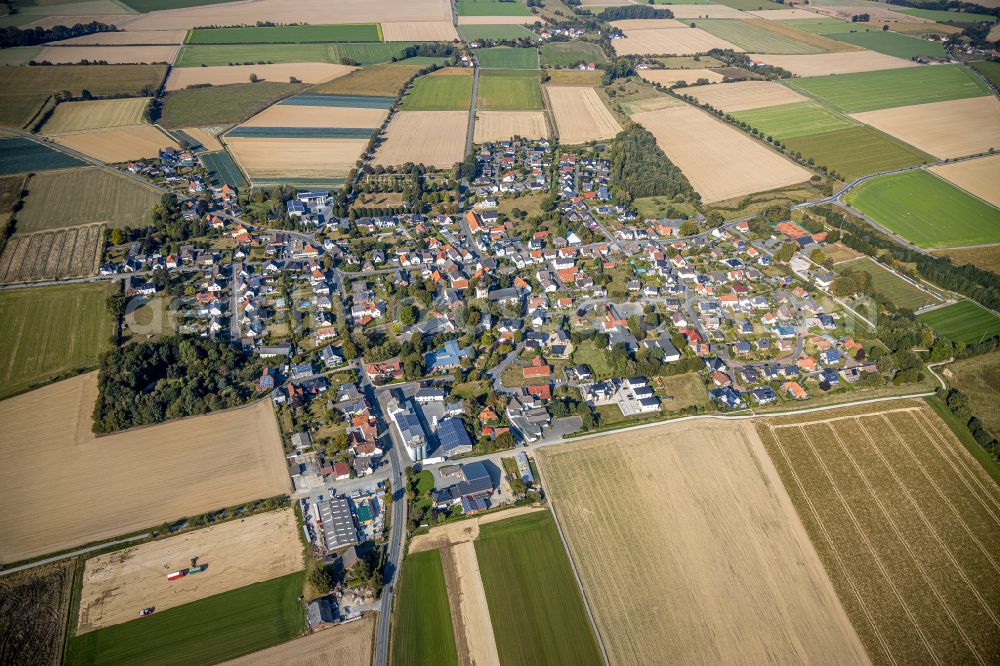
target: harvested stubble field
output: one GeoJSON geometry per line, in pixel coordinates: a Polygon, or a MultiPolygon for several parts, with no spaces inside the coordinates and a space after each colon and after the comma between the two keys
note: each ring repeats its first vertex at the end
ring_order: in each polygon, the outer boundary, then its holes
{"type": "Polygon", "coordinates": [[[483,72],[480,76],[478,89],[477,110],[494,111],[510,111],[543,110],[543,105],[539,73],[520,70],[490,70],[483,72]]]}
{"type": "Polygon", "coordinates": [[[613,40],[612,45],[617,55],[685,55],[703,53],[713,49],[730,49],[737,52],[743,52],[743,49],[727,41],[698,28],[679,28],[626,30],[625,38],[613,40]]]}
{"type": "Polygon", "coordinates": [[[440,41],[446,42],[459,40],[459,36],[451,20],[442,21],[385,22],[381,23],[383,38],[386,42],[440,41]]]}
{"type": "Polygon", "coordinates": [[[544,112],[538,111],[483,111],[477,113],[474,135],[474,143],[494,142],[508,140],[516,136],[527,138],[548,138],[548,130],[544,112]]]}
{"type": "Polygon", "coordinates": [[[70,559],[9,575],[0,577],[0,626],[3,630],[0,634],[0,664],[17,664],[56,665],[61,663],[62,650],[73,584],[75,560],[70,559]]]}
{"type": "Polygon", "coordinates": [[[818,14],[802,9],[773,9],[775,10],[753,11],[748,11],[747,13],[762,19],[783,21],[805,19],[816,19],[818,14]]]}
{"type": "Polygon", "coordinates": [[[322,94],[366,95],[382,96],[397,96],[409,80],[415,76],[420,70],[420,66],[401,64],[383,64],[363,68],[340,78],[315,86],[311,92],[322,94]]]}
{"type": "Polygon", "coordinates": [[[273,178],[332,178],[343,177],[352,169],[367,147],[369,139],[287,138],[256,138],[226,137],[225,142],[233,156],[250,178],[255,181],[273,178]]]}
{"type": "Polygon", "coordinates": [[[1000,154],[982,158],[940,166],[930,167],[930,171],[969,193],[982,199],[995,206],[1000,207],[1000,188],[996,187],[1000,179],[1000,154]]]}
{"type": "Polygon", "coordinates": [[[277,663],[286,666],[370,666],[372,659],[372,648],[375,625],[374,615],[365,615],[361,619],[325,629],[319,632],[278,645],[228,662],[224,662],[224,666],[272,666],[277,663]]]}
{"type": "Polygon", "coordinates": [[[685,105],[635,114],[631,117],[651,132],[664,152],[684,173],[705,203],[719,202],[757,192],[763,192],[810,180],[810,172],[756,142],[741,132],[717,120],[704,111],[685,105]]]}
{"type": "Polygon", "coordinates": [[[971,264],[984,270],[1000,275],[1000,246],[985,246],[979,247],[956,249],[936,250],[934,254],[950,258],[956,265],[971,264]]]}
{"type": "MultiPolygon", "coordinates": [[[[12,562],[155,526],[181,517],[289,492],[289,481],[276,420],[267,399],[248,407],[181,420],[97,438],[91,431],[91,417],[97,393],[97,375],[91,372],[0,402],[0,416],[9,438],[0,472],[0,499],[8,508],[0,517],[0,531],[6,536],[0,544],[0,560],[12,562]],[[46,484],[37,484],[37,469],[46,469],[46,484]]],[[[101,330],[97,347],[104,345],[108,335],[103,285],[89,308],[100,315],[101,330]]],[[[39,347],[37,330],[30,341],[24,340],[8,353],[29,363],[33,355],[26,349],[39,347]]],[[[66,312],[38,313],[31,323],[63,321],[66,330],[75,305],[66,312]]],[[[18,332],[4,331],[3,340],[20,339],[18,332]]],[[[21,321],[20,333],[26,333],[26,323],[21,321]]],[[[92,363],[97,348],[90,346],[92,363]]]]}
{"type": "Polygon", "coordinates": [[[781,26],[762,19],[747,19],[741,20],[723,19],[697,21],[696,25],[710,34],[734,44],[746,51],[763,53],[794,54],[800,55],[822,53],[825,49],[806,43],[818,39],[838,45],[838,50],[847,50],[850,46],[842,44],[786,26],[786,30],[793,34],[800,33],[805,41],[800,41],[770,28],[780,28],[781,26]]]}
{"type": "Polygon", "coordinates": [[[161,63],[172,64],[177,55],[179,47],[175,45],[163,45],[159,46],[69,46],[47,47],[37,57],[38,61],[56,64],[75,64],[85,60],[93,62],[103,62],[111,65],[118,64],[152,64],[161,63]]]}
{"type": "Polygon", "coordinates": [[[23,209],[18,214],[17,233],[28,233],[84,224],[104,223],[114,227],[140,227],[148,223],[151,207],[160,201],[160,192],[133,179],[96,167],[83,168],[38,174],[30,179],[23,209]]]}
{"type": "Polygon", "coordinates": [[[244,44],[358,42],[375,42],[380,41],[378,24],[367,24],[311,25],[292,25],[197,29],[190,32],[185,43],[190,44],[244,44]]]}
{"type": "Polygon", "coordinates": [[[160,150],[167,147],[180,148],[179,144],[163,132],[151,125],[143,125],[122,129],[116,129],[60,134],[52,138],[55,142],[107,163],[117,163],[158,157],[160,150]]]}
{"type": "Polygon", "coordinates": [[[137,608],[153,607],[161,611],[258,582],[280,577],[304,569],[304,560],[294,512],[289,508],[230,521],[90,558],[85,564],[76,630],[77,635],[135,619],[137,608]],[[197,557],[197,564],[207,565],[205,571],[173,581],[166,581],[166,573],[190,568],[193,555],[197,557]]]}
{"type": "Polygon", "coordinates": [[[805,97],[781,84],[767,81],[744,81],[712,86],[699,86],[683,90],[683,93],[692,96],[701,103],[706,103],[727,113],[795,103],[805,101],[805,97]]]}
{"type": "Polygon", "coordinates": [[[1000,658],[1000,644],[996,630],[1000,623],[1000,490],[935,413],[924,402],[895,403],[891,409],[875,405],[790,417],[779,417],[758,421],[757,428],[870,656],[874,663],[996,663],[1000,658]]]}
{"type": "Polygon", "coordinates": [[[596,140],[613,138],[621,131],[621,127],[599,96],[594,88],[571,86],[546,86],[545,90],[558,132],[560,142],[568,145],[585,143],[596,140]]]}
{"type": "Polygon", "coordinates": [[[750,54],[751,59],[761,61],[769,65],[780,67],[802,77],[825,76],[835,74],[844,74],[914,67],[918,65],[911,61],[893,57],[871,51],[856,51],[852,52],[807,55],[780,55],[750,54]]]}
{"type": "Polygon", "coordinates": [[[951,386],[959,389],[968,397],[970,406],[986,428],[993,432],[1000,430],[1000,412],[995,408],[1000,397],[1000,352],[993,352],[960,360],[945,366],[943,374],[951,386]]]}
{"type": "Polygon", "coordinates": [[[292,104],[279,104],[270,107],[243,123],[242,127],[329,128],[373,128],[380,127],[388,115],[388,110],[380,108],[358,108],[335,106],[307,106],[292,104]]]}
{"type": "Polygon", "coordinates": [[[276,64],[173,68],[165,86],[167,91],[179,90],[195,85],[210,84],[214,86],[230,84],[247,84],[251,74],[257,75],[259,79],[288,85],[291,76],[305,83],[322,83],[350,73],[357,68],[342,65],[319,62],[301,62],[288,64],[276,64]]]}
{"type": "Polygon", "coordinates": [[[614,435],[538,450],[539,465],[611,663],[771,663],[867,664],[866,654],[753,427],[745,421],[707,424],[672,424],[635,431],[626,439],[614,435]]]}
{"type": "Polygon", "coordinates": [[[59,41],[52,42],[48,45],[71,46],[130,46],[153,45],[178,45],[183,43],[187,32],[183,30],[150,30],[152,31],[99,32],[59,41]]]}
{"type": "Polygon", "coordinates": [[[71,102],[65,102],[57,105],[54,112],[42,127],[42,134],[53,134],[64,132],[105,129],[115,127],[140,125],[144,123],[144,112],[151,99],[147,98],[130,98],[71,102]]]}
{"type": "MultiPolygon", "coordinates": [[[[701,68],[692,68],[690,69],[670,69],[644,70],[639,73],[643,80],[655,83],[669,87],[675,83],[682,81],[691,86],[701,79],[707,80],[710,84],[723,82],[724,76],[709,69],[701,68]]],[[[684,91],[689,93],[692,91],[684,91]]]]}
{"type": "Polygon", "coordinates": [[[101,257],[103,224],[90,225],[24,235],[18,234],[7,241],[0,256],[0,282],[5,284],[75,277],[85,277],[97,274],[101,257]]]}
{"type": "Polygon", "coordinates": [[[907,106],[856,114],[851,116],[938,158],[954,158],[988,151],[992,148],[1000,149],[1000,102],[993,95],[988,96],[907,106]]]}
{"type": "Polygon", "coordinates": [[[468,113],[463,111],[400,111],[395,114],[386,131],[384,141],[377,150],[373,160],[373,164],[387,166],[411,163],[447,169],[463,159],[468,125],[468,113]]]}

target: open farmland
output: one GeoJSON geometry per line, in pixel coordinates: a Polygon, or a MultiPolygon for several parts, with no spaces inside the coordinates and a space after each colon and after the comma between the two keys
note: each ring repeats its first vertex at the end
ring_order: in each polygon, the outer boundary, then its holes
{"type": "Polygon", "coordinates": [[[148,223],[151,206],[160,201],[160,192],[151,186],[147,186],[136,180],[96,167],[38,174],[30,179],[23,209],[18,214],[17,233],[26,233],[92,223],[103,223],[116,227],[141,227],[148,223]]]}
{"type": "Polygon", "coordinates": [[[301,62],[289,64],[275,64],[203,67],[173,68],[166,84],[166,90],[171,91],[180,90],[191,86],[209,84],[216,86],[231,84],[248,84],[250,75],[254,74],[262,81],[268,81],[287,85],[292,76],[305,83],[322,83],[350,73],[356,68],[342,65],[317,62],[301,62]]]}
{"type": "Polygon", "coordinates": [[[145,110],[151,100],[147,98],[126,98],[120,99],[100,100],[60,103],[43,127],[43,133],[47,134],[74,131],[102,129],[143,124],[145,110]]]}
{"type": "Polygon", "coordinates": [[[680,168],[705,203],[712,203],[750,194],[779,188],[808,180],[811,175],[808,171],[756,142],[741,132],[717,120],[701,110],[686,105],[633,114],[632,118],[652,133],[668,158],[680,168]]]}
{"type": "Polygon", "coordinates": [[[515,40],[524,38],[531,39],[536,38],[535,34],[520,25],[500,24],[478,24],[474,25],[460,24],[458,31],[462,38],[472,41],[481,40],[515,40]]]}
{"type": "Polygon", "coordinates": [[[0,664],[19,664],[56,665],[61,663],[61,651],[64,640],[73,582],[75,560],[71,559],[0,577],[0,627],[4,627],[0,639],[0,664]]]}
{"type": "Polygon", "coordinates": [[[531,12],[525,5],[518,1],[510,2],[495,0],[456,0],[456,15],[461,16],[530,16],[531,12]]]}
{"type": "Polygon", "coordinates": [[[971,301],[964,300],[955,304],[923,313],[918,317],[922,322],[930,326],[940,335],[957,343],[975,344],[1000,334],[1000,317],[971,301]]]}
{"type": "Polygon", "coordinates": [[[959,265],[969,264],[1000,275],[1000,246],[991,245],[975,247],[935,250],[934,254],[940,256],[947,256],[954,264],[959,265]]]}
{"type": "Polygon", "coordinates": [[[593,88],[570,86],[547,86],[545,90],[558,132],[560,143],[568,145],[579,144],[601,139],[611,139],[621,131],[621,127],[593,88]]]}
{"type": "Polygon", "coordinates": [[[544,44],[540,49],[542,64],[553,67],[573,67],[579,63],[586,63],[603,64],[608,60],[600,47],[596,44],[578,41],[562,42],[544,44]]]}
{"type": "Polygon", "coordinates": [[[921,247],[950,247],[1000,242],[1000,209],[995,208],[925,171],[912,171],[882,177],[865,182],[845,196],[845,200],[886,228],[921,247]]]}
{"type": "Polygon", "coordinates": [[[788,150],[800,152],[805,158],[813,158],[818,165],[824,165],[841,178],[849,180],[864,175],[902,168],[933,161],[932,157],[903,142],[863,125],[859,125],[812,135],[793,137],[783,141],[788,150]]]}
{"type": "Polygon", "coordinates": [[[852,117],[857,119],[939,158],[954,158],[1000,148],[1000,102],[991,95],[958,100],[938,102],[859,113],[852,117]]]}
{"type": "Polygon", "coordinates": [[[460,663],[470,663],[486,666],[500,666],[495,634],[474,541],[465,541],[440,550],[455,638],[460,663]]]}
{"type": "Polygon", "coordinates": [[[451,20],[443,21],[383,22],[381,26],[384,40],[388,42],[458,41],[459,36],[451,20]]]}
{"type": "Polygon", "coordinates": [[[543,104],[539,76],[536,72],[528,72],[517,70],[492,70],[481,73],[478,88],[477,110],[494,111],[530,111],[543,109],[543,104]]]}
{"type": "Polygon", "coordinates": [[[361,42],[380,42],[380,33],[378,24],[363,24],[317,25],[292,25],[197,29],[190,32],[186,44],[249,44],[294,43],[361,42]]]}
{"type": "Polygon", "coordinates": [[[420,66],[401,64],[384,64],[364,68],[337,79],[314,87],[311,92],[322,94],[366,95],[396,97],[408,81],[415,76],[420,69],[420,66]]]}
{"type": "Polygon", "coordinates": [[[154,31],[100,32],[48,43],[51,45],[68,46],[68,45],[81,46],[87,45],[116,46],[167,45],[182,44],[188,31],[180,30],[167,31],[159,30],[154,31]]]}
{"type": "Polygon", "coordinates": [[[539,465],[611,663],[674,663],[697,664],[785,662],[840,665],[867,663],[865,652],[751,424],[744,422],[677,424],[658,426],[630,433],[627,439],[615,434],[538,450],[539,465]]]}
{"type": "Polygon", "coordinates": [[[686,55],[706,52],[712,49],[729,49],[743,53],[743,49],[723,39],[697,28],[676,27],[676,28],[661,28],[630,30],[625,31],[625,38],[613,40],[612,45],[617,55],[686,55]]]}
{"type": "Polygon", "coordinates": [[[532,48],[493,47],[489,48],[477,49],[475,53],[481,67],[485,69],[518,69],[535,70],[539,69],[539,56],[538,49],[532,48]]]}
{"type": "Polygon", "coordinates": [[[402,56],[404,49],[418,44],[411,41],[406,42],[366,43],[350,43],[330,44],[331,60],[335,62],[353,61],[361,65],[369,65],[389,62],[402,56]]]}
{"type": "Polygon", "coordinates": [[[173,63],[180,47],[174,45],[152,46],[54,46],[46,47],[37,57],[38,61],[56,64],[75,64],[85,60],[106,63],[111,65],[120,64],[142,64],[173,63]]]}
{"type": "Polygon", "coordinates": [[[103,224],[90,225],[24,235],[18,234],[7,241],[0,256],[0,283],[12,283],[75,277],[85,277],[97,274],[101,257],[103,224]]]}
{"type": "Polygon", "coordinates": [[[304,563],[298,528],[293,510],[288,508],[229,521],[90,558],[85,565],[76,631],[78,635],[135,619],[137,608],[155,607],[158,612],[258,582],[269,580],[302,570],[304,563]],[[166,581],[167,572],[189,569],[193,553],[197,555],[197,564],[206,566],[207,570],[173,581],[166,581]]]}
{"type": "Polygon", "coordinates": [[[370,666],[372,658],[372,646],[375,623],[374,615],[367,615],[358,620],[346,623],[251,654],[226,663],[226,666],[272,666],[277,663],[286,666],[370,666]]]}
{"type": "Polygon", "coordinates": [[[429,75],[418,77],[403,99],[402,108],[408,111],[442,111],[467,110],[471,104],[472,88],[472,71],[464,69],[443,69],[429,75]]]}
{"type": "Polygon", "coordinates": [[[713,86],[699,86],[680,91],[684,94],[691,95],[700,103],[706,103],[715,108],[728,113],[753,109],[803,102],[806,98],[780,84],[767,81],[744,81],[713,86]]]}
{"type": "Polygon", "coordinates": [[[830,34],[829,38],[852,44],[881,53],[895,57],[908,59],[917,56],[945,57],[945,51],[940,42],[934,42],[889,31],[876,30],[878,31],[853,32],[841,34],[830,34]]]}
{"type": "Polygon", "coordinates": [[[769,65],[777,66],[803,77],[816,77],[837,74],[843,74],[917,67],[916,63],[908,60],[892,57],[872,51],[861,51],[808,55],[781,55],[751,54],[750,57],[755,61],[761,61],[769,65]]]}
{"type": "Polygon", "coordinates": [[[246,187],[248,183],[237,165],[228,152],[224,150],[204,153],[199,156],[208,173],[209,177],[213,183],[219,186],[227,184],[238,189],[246,187]]]}
{"type": "Polygon", "coordinates": [[[395,666],[457,666],[458,662],[440,551],[436,550],[408,553],[403,562],[393,616],[390,661],[395,666]]]}
{"type": "Polygon", "coordinates": [[[231,45],[187,45],[183,47],[175,63],[176,68],[229,66],[236,65],[306,63],[334,63],[332,49],[327,44],[233,44],[231,45]]]}
{"type": "Polygon", "coordinates": [[[971,409],[983,423],[986,428],[993,432],[1000,430],[1000,410],[995,409],[1000,396],[1000,352],[995,351],[956,361],[947,365],[942,372],[950,385],[962,391],[967,396],[971,409]]]}
{"type": "Polygon", "coordinates": [[[997,611],[1000,606],[1000,557],[1000,491],[932,410],[924,402],[908,401],[893,406],[875,405],[758,421],[758,431],[870,656],[875,664],[956,663],[995,663],[1000,657],[1000,643],[996,639],[997,611]]]}
{"type": "Polygon", "coordinates": [[[277,178],[317,179],[342,178],[355,166],[367,147],[369,139],[311,138],[253,138],[226,137],[225,142],[233,156],[252,181],[266,181],[277,178]]]}
{"type": "MultiPolygon", "coordinates": [[[[689,87],[703,79],[709,83],[719,83],[723,81],[723,75],[706,68],[689,68],[687,69],[650,69],[639,72],[640,77],[646,81],[669,87],[678,82],[683,80],[689,87]]],[[[685,90],[686,94],[692,94],[692,90],[685,90]]]]}
{"type": "Polygon", "coordinates": [[[819,100],[844,113],[854,113],[988,95],[987,87],[979,78],[960,65],[940,65],[871,72],[863,72],[832,77],[820,77],[788,80],[787,84],[800,91],[819,100]]]}
{"type": "MultiPolygon", "coordinates": [[[[670,6],[669,8],[677,19],[739,19],[746,18],[746,14],[733,7],[720,4],[696,2],[691,4],[679,3],[670,6]]],[[[755,2],[756,6],[752,9],[757,9],[767,4],[765,1],[755,2]]]]}
{"type": "Polygon", "coordinates": [[[180,664],[211,664],[237,657],[287,641],[301,634],[304,622],[301,602],[297,599],[302,592],[304,574],[294,573],[233,590],[125,623],[75,636],[70,642],[65,663],[72,665],[115,665],[127,663],[157,665],[180,664]]]}
{"type": "Polygon", "coordinates": [[[855,260],[845,262],[836,266],[839,272],[847,270],[868,272],[872,279],[872,286],[875,291],[885,297],[898,307],[913,310],[929,305],[940,303],[941,299],[923,289],[916,286],[879,264],[869,257],[862,257],[855,260]]]}
{"type": "Polygon", "coordinates": [[[190,145],[192,149],[210,151],[220,151],[224,149],[216,134],[201,128],[193,127],[176,129],[174,133],[190,145]],[[202,147],[200,149],[196,146],[202,147]]]}
{"type": "Polygon", "coordinates": [[[449,168],[463,159],[469,117],[466,111],[400,111],[395,114],[386,131],[384,140],[377,150],[373,164],[387,166],[411,163],[441,168],[449,168]]]}
{"type": "Polygon", "coordinates": [[[1000,179],[1000,155],[993,156],[938,166],[930,167],[929,170],[936,175],[950,182],[954,185],[995,206],[1000,207],[1000,188],[996,187],[1000,179]]]}
{"type": "MultiPolygon", "coordinates": [[[[113,329],[113,323],[104,306],[105,298],[113,292],[113,285],[96,283],[0,291],[0,387],[0,398],[5,398],[64,375],[96,366],[99,354],[106,348],[113,329]]],[[[14,437],[15,422],[6,420],[14,400],[4,400],[0,405],[0,412],[5,416],[6,437],[14,437]]],[[[21,416],[21,427],[31,428],[38,410],[27,406],[21,416]]],[[[24,556],[11,557],[0,543],[0,560],[7,562],[20,559],[24,556]]],[[[4,529],[5,543],[13,546],[14,532],[4,529]]],[[[87,421],[93,406],[92,401],[84,413],[87,421]]],[[[18,461],[4,464],[12,470],[18,461]]],[[[41,554],[55,549],[47,548],[36,553],[41,554]]],[[[63,396],[65,391],[56,391],[53,395],[63,396]]],[[[54,413],[58,405],[50,405],[54,413]]],[[[31,519],[25,516],[30,528],[31,519]]]]}
{"type": "Polygon", "coordinates": [[[55,142],[107,163],[118,163],[141,159],[155,158],[159,156],[159,151],[168,146],[179,150],[179,144],[163,132],[151,125],[143,125],[129,128],[58,134],[52,138],[55,142]]]}
{"type": "MultiPolygon", "coordinates": [[[[748,20],[717,19],[697,21],[696,25],[710,34],[736,45],[746,51],[758,53],[791,54],[801,55],[821,53],[825,50],[812,45],[806,42],[816,37],[808,33],[803,34],[804,41],[800,41],[774,31],[770,30],[771,24],[763,20],[748,20]]],[[[795,28],[788,27],[792,32],[795,28]]]]}
{"type": "Polygon", "coordinates": [[[386,108],[368,107],[305,105],[295,104],[293,99],[288,103],[271,106],[242,124],[241,127],[300,128],[376,128],[382,125],[389,112],[386,108]]]}
{"type": "Polygon", "coordinates": [[[41,172],[85,165],[82,161],[63,152],[55,150],[36,141],[19,137],[0,138],[0,175],[5,175],[32,172],[41,172]]]}
{"type": "MultiPolygon", "coordinates": [[[[82,375],[0,402],[0,414],[9,437],[0,471],[0,498],[8,508],[0,517],[0,529],[6,537],[0,545],[0,560],[15,561],[159,525],[189,515],[288,492],[289,480],[274,414],[268,400],[244,407],[96,438],[90,428],[97,391],[97,375],[82,375]],[[46,468],[48,483],[39,485],[34,470],[46,468]],[[62,510],[49,510],[55,501],[62,510]]],[[[102,285],[99,289],[59,287],[58,296],[36,303],[41,295],[37,289],[18,305],[17,318],[6,314],[16,306],[10,300],[24,292],[4,292],[0,297],[4,318],[3,340],[15,340],[6,353],[18,360],[20,372],[48,369],[50,374],[92,364],[110,334],[102,285]],[[40,337],[37,322],[51,322],[51,329],[40,337]],[[41,350],[54,359],[44,364],[38,362],[41,350]],[[76,321],[73,337],[67,340],[69,321],[76,321]],[[90,301],[78,298],[89,289],[90,301]],[[92,337],[84,345],[84,331],[92,337]]],[[[22,377],[22,387],[46,376],[22,377]]]]}
{"type": "Polygon", "coordinates": [[[745,122],[765,135],[781,141],[797,137],[814,135],[857,126],[849,117],[833,113],[824,107],[812,101],[806,101],[762,108],[752,108],[732,113],[735,119],[745,122]]]}
{"type": "Polygon", "coordinates": [[[477,115],[474,133],[474,143],[495,142],[509,140],[516,136],[527,138],[548,138],[548,132],[544,113],[540,111],[479,111],[477,115]]]}
{"type": "Polygon", "coordinates": [[[161,123],[166,128],[180,128],[194,126],[226,125],[241,122],[281,99],[303,89],[303,85],[287,83],[261,81],[257,83],[243,83],[178,90],[168,94],[163,105],[161,123]]]}

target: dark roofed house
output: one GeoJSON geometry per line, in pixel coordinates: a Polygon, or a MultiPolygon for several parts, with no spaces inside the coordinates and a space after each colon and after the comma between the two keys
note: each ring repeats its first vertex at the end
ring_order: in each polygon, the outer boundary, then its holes
{"type": "Polygon", "coordinates": [[[441,448],[441,454],[448,456],[453,456],[471,452],[472,450],[472,443],[462,421],[457,418],[448,418],[441,421],[437,433],[441,448]]]}

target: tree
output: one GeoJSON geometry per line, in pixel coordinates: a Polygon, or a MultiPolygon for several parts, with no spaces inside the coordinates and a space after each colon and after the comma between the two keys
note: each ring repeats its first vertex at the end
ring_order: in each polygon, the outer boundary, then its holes
{"type": "Polygon", "coordinates": [[[252,72],[249,76],[249,80],[251,83],[255,83],[259,81],[259,78],[257,74],[253,73],[252,72]]]}
{"type": "Polygon", "coordinates": [[[125,235],[123,230],[118,228],[113,228],[110,233],[109,239],[110,245],[120,245],[125,242],[125,235]]]}
{"type": "Polygon", "coordinates": [[[320,565],[310,573],[309,580],[316,591],[321,595],[329,593],[335,582],[334,572],[331,565],[320,565]]]}
{"type": "Polygon", "coordinates": [[[790,243],[786,243],[775,253],[774,258],[779,261],[788,263],[797,250],[797,245],[790,243]]]}
{"type": "Polygon", "coordinates": [[[412,326],[418,321],[418,309],[412,305],[405,305],[400,308],[399,315],[399,321],[406,326],[412,326]]]}
{"type": "Polygon", "coordinates": [[[497,450],[511,449],[515,447],[516,443],[512,434],[508,431],[501,434],[495,439],[495,445],[497,450]]]}
{"type": "Polygon", "coordinates": [[[682,237],[691,236],[697,234],[698,229],[696,223],[690,220],[686,220],[681,224],[679,232],[682,237]]]}

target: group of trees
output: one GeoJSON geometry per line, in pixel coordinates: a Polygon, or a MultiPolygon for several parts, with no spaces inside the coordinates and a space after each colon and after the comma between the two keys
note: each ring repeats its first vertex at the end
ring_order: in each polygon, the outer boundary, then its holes
{"type": "Polygon", "coordinates": [[[109,32],[118,30],[115,26],[94,21],[85,24],[79,23],[69,27],[59,25],[49,28],[43,28],[39,27],[23,29],[11,26],[0,28],[0,48],[8,48],[22,46],[31,46],[53,41],[63,40],[100,32],[109,32]]]}
{"type": "Polygon", "coordinates": [[[629,19],[670,19],[674,17],[673,13],[669,9],[646,5],[623,5],[605,8],[599,15],[599,18],[606,22],[629,19]]]}
{"type": "Polygon", "coordinates": [[[989,453],[996,459],[1000,455],[1000,441],[986,428],[982,422],[973,412],[967,396],[956,387],[948,390],[938,389],[938,395],[952,413],[963,421],[975,440],[989,453]]]}
{"type": "Polygon", "coordinates": [[[790,78],[794,76],[792,72],[776,66],[760,64],[754,65],[753,61],[749,56],[744,53],[739,53],[726,49],[711,49],[707,54],[722,62],[729,67],[736,67],[747,70],[770,80],[778,78],[790,78]]]}
{"type": "Polygon", "coordinates": [[[611,163],[610,176],[610,184],[617,198],[628,203],[636,198],[655,196],[663,196],[677,198],[681,201],[693,195],[693,189],[681,170],[672,163],[658,145],[654,136],[639,124],[630,124],[626,129],[618,134],[612,144],[608,157],[611,163]]]}
{"type": "Polygon", "coordinates": [[[204,235],[209,231],[203,215],[207,210],[207,204],[202,200],[194,200],[195,210],[197,214],[188,218],[183,215],[184,205],[174,193],[166,193],[161,196],[161,201],[152,208],[152,220],[155,231],[160,234],[163,240],[172,241],[181,241],[204,235]]]}

